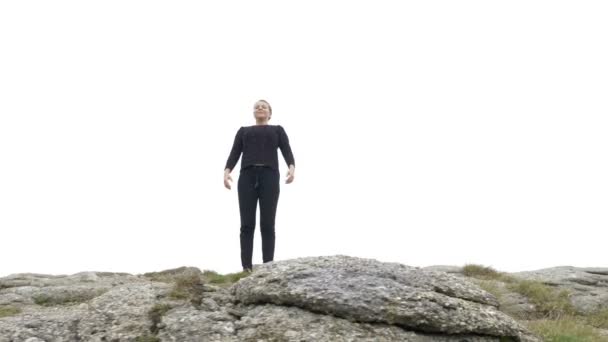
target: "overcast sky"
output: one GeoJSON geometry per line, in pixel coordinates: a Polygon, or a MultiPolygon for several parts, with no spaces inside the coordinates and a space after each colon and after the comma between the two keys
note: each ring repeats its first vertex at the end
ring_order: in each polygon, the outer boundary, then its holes
{"type": "MultiPolygon", "coordinates": [[[[257,99],[268,99],[274,111],[270,124],[281,124],[288,134],[296,163],[294,183],[285,184],[287,166],[279,150],[281,189],[277,211],[275,261],[298,257],[343,254],[419,266],[476,263],[511,272],[563,265],[608,267],[608,81],[608,5],[602,1],[370,1],[364,2],[288,1],[120,1],[8,1],[0,3],[0,276],[24,272],[70,274],[82,271],[111,271],[140,273],[190,265],[223,273],[241,271],[239,236],[240,224],[237,189],[240,161],[233,172],[232,191],[223,187],[223,171],[237,128],[254,124],[253,105],[257,99]]],[[[255,232],[253,263],[262,263],[259,223],[255,232]]]]}

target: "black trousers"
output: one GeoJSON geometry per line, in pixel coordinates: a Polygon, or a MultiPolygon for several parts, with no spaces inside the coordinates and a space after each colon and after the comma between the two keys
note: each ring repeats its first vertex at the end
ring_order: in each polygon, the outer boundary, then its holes
{"type": "Polygon", "coordinates": [[[241,260],[243,269],[248,268],[252,268],[252,263],[257,204],[258,200],[260,205],[260,228],[262,239],[262,251],[264,263],[273,261],[275,246],[275,222],[276,212],[280,191],[280,175],[279,170],[274,169],[266,165],[261,166],[255,165],[250,165],[240,171],[238,182],[238,194],[241,223],[240,232],[241,260]]]}

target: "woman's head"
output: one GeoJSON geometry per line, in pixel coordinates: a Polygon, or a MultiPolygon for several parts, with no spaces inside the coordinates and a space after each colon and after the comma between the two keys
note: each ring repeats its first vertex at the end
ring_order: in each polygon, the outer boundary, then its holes
{"type": "Polygon", "coordinates": [[[266,100],[260,99],[254,105],[254,116],[257,121],[265,121],[270,120],[272,113],[272,109],[270,105],[266,100]]]}

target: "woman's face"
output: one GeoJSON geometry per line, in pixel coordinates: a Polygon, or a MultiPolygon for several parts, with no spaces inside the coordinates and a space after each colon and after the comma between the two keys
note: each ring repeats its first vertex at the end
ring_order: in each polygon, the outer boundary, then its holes
{"type": "Polygon", "coordinates": [[[259,120],[270,119],[271,116],[268,104],[263,101],[259,101],[255,103],[254,108],[254,114],[255,118],[259,120]]]}

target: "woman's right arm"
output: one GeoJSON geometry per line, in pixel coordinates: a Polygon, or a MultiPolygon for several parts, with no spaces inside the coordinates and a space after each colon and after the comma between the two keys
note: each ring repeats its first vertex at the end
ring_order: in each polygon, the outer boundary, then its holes
{"type": "Polygon", "coordinates": [[[240,127],[235,136],[234,140],[233,145],[228,158],[226,162],[225,167],[224,173],[230,173],[235,166],[239,159],[243,149],[242,138],[243,127],[240,127]]]}

